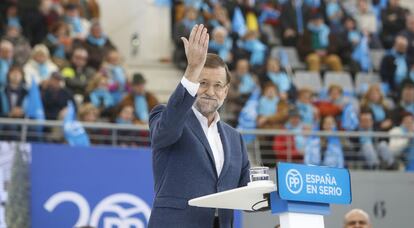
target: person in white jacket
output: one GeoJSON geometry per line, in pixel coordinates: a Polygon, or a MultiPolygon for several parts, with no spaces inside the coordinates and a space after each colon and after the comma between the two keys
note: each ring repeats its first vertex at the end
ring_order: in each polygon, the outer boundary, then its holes
{"type": "Polygon", "coordinates": [[[400,135],[414,134],[414,117],[411,113],[405,112],[402,116],[401,124],[398,126],[391,129],[389,133],[390,135],[389,149],[393,153],[395,157],[406,157],[406,170],[414,170],[414,138],[406,137],[394,137],[400,135]]]}
{"type": "Polygon", "coordinates": [[[39,45],[34,46],[33,51],[32,49],[31,57],[28,62],[24,65],[25,83],[29,89],[33,80],[34,82],[41,85],[45,80],[49,79],[50,75],[54,72],[58,71],[57,65],[52,62],[50,58],[49,50],[46,46],[42,44],[37,44],[39,45]]]}

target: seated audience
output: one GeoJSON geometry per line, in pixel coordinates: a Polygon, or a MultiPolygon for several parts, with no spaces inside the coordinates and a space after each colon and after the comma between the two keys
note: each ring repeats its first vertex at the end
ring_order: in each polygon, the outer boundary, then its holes
{"type": "Polygon", "coordinates": [[[25,82],[29,88],[33,81],[35,83],[42,86],[47,79],[51,76],[52,73],[58,71],[58,67],[51,61],[50,57],[49,52],[46,46],[42,44],[38,44],[33,48],[30,60],[24,65],[25,78],[25,82]]]}

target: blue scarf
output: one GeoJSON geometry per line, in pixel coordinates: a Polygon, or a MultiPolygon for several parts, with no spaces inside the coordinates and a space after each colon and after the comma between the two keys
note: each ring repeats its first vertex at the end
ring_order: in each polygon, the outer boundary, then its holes
{"type": "Polygon", "coordinates": [[[267,72],[267,75],[270,80],[277,86],[279,91],[282,92],[288,92],[291,86],[291,84],[290,80],[288,76],[285,72],[277,72],[279,73],[273,72],[267,72]]]}
{"type": "Polygon", "coordinates": [[[408,71],[408,67],[406,59],[406,55],[398,53],[393,49],[391,51],[391,56],[392,54],[395,58],[395,62],[394,62],[396,66],[395,77],[394,79],[396,84],[398,85],[407,77],[408,71]]]}
{"type": "Polygon", "coordinates": [[[0,86],[5,86],[7,82],[7,75],[9,70],[12,63],[11,61],[3,59],[0,59],[0,86]]]}
{"type": "Polygon", "coordinates": [[[279,97],[269,98],[265,96],[261,96],[261,97],[259,100],[259,107],[258,114],[264,116],[269,116],[273,115],[277,113],[277,106],[279,102],[279,97]]]}
{"type": "Polygon", "coordinates": [[[250,60],[250,64],[255,65],[261,65],[264,63],[265,57],[266,45],[257,39],[253,39],[255,40],[249,40],[244,42],[243,44],[243,48],[251,53],[250,60]]]}
{"type": "Polygon", "coordinates": [[[252,92],[256,87],[256,84],[251,74],[247,73],[242,76],[241,77],[241,81],[239,87],[239,92],[242,94],[248,94],[252,92]]]}
{"type": "Polygon", "coordinates": [[[97,38],[91,35],[88,35],[87,40],[90,43],[97,46],[102,47],[106,44],[107,40],[106,36],[102,36],[99,38],[97,38]]]}
{"type": "MultiPolygon", "coordinates": [[[[306,143],[306,137],[300,134],[296,134],[298,135],[294,135],[295,144],[295,148],[298,150],[303,151],[305,147],[306,143]]],[[[293,131],[295,133],[301,133],[302,131],[302,127],[303,127],[300,123],[298,126],[294,127],[288,122],[285,126],[286,129],[289,130],[293,131]]]]}
{"type": "Polygon", "coordinates": [[[312,8],[319,8],[321,4],[321,0],[305,0],[305,3],[312,8]]]}
{"type": "Polygon", "coordinates": [[[414,115],[414,103],[410,103],[412,104],[404,104],[402,105],[405,110],[406,111],[407,111],[414,115]]]}
{"type": "Polygon", "coordinates": [[[352,59],[357,62],[358,62],[360,66],[362,71],[367,72],[371,71],[372,65],[369,46],[368,40],[368,37],[364,36],[363,36],[359,43],[355,48],[353,51],[352,55],[352,59]]]}
{"type": "Polygon", "coordinates": [[[326,149],[324,158],[323,165],[331,167],[343,168],[344,166],[344,157],[340,140],[338,137],[334,136],[330,136],[327,140],[327,149],[326,149]]]}
{"type": "Polygon", "coordinates": [[[304,163],[310,165],[320,165],[321,163],[321,152],[320,154],[321,149],[321,145],[320,138],[316,136],[311,136],[307,138],[304,150],[304,163]]]}
{"type": "Polygon", "coordinates": [[[109,66],[112,76],[112,80],[119,85],[116,91],[112,91],[111,94],[113,98],[114,104],[118,104],[122,99],[124,95],[125,88],[126,82],[126,76],[122,67],[118,65],[111,65],[109,66]]]}
{"type": "Polygon", "coordinates": [[[304,25],[302,7],[302,0],[296,0],[295,9],[296,13],[297,29],[297,30],[299,34],[303,34],[304,32],[304,25]]]}
{"type": "Polygon", "coordinates": [[[78,34],[83,32],[83,27],[81,22],[80,17],[72,17],[66,16],[65,19],[66,23],[67,23],[72,26],[74,34],[78,34]]]}
{"type": "Polygon", "coordinates": [[[372,103],[368,105],[373,113],[374,118],[375,122],[379,122],[383,121],[386,117],[386,114],[384,109],[382,105],[374,104],[372,103]]]}
{"type": "Polygon", "coordinates": [[[314,34],[317,36],[319,45],[321,48],[325,48],[328,47],[329,43],[329,38],[330,30],[328,26],[324,24],[320,25],[321,26],[316,26],[309,22],[307,28],[314,34]]]}
{"type": "Polygon", "coordinates": [[[136,95],[134,100],[135,104],[135,113],[138,119],[142,121],[147,122],[149,118],[148,106],[147,101],[145,96],[141,95],[136,95]]]}
{"type": "MultiPolygon", "coordinates": [[[[260,95],[261,92],[259,87],[256,87],[254,91],[251,94],[241,111],[238,118],[238,123],[237,128],[240,129],[255,129],[256,127],[256,121],[258,113],[258,107],[260,95]]],[[[243,139],[244,139],[246,144],[253,142],[255,139],[255,135],[243,135],[243,139]]]]}
{"type": "Polygon", "coordinates": [[[354,30],[348,32],[348,36],[347,37],[349,42],[354,43],[359,43],[362,37],[360,32],[354,29],[354,30]]]}
{"type": "Polygon", "coordinates": [[[65,46],[59,42],[59,41],[55,35],[49,33],[47,36],[47,38],[52,44],[56,45],[56,48],[53,54],[53,56],[63,59],[65,59],[65,46]]]}
{"type": "MultiPolygon", "coordinates": [[[[361,145],[368,144],[373,144],[373,140],[372,136],[361,136],[359,139],[361,145]]],[[[363,129],[359,128],[359,131],[367,131],[371,132],[373,130],[371,129],[363,129]]]]}
{"type": "Polygon", "coordinates": [[[232,47],[232,40],[228,38],[226,38],[223,44],[218,44],[216,41],[212,40],[209,43],[209,48],[214,51],[218,53],[218,54],[223,60],[227,60],[228,58],[228,56],[232,47]]]}
{"type": "Polygon", "coordinates": [[[113,106],[114,102],[112,97],[108,90],[107,90],[100,88],[96,88],[90,95],[90,99],[93,105],[98,108],[102,106],[101,101],[103,101],[103,105],[105,109],[106,108],[113,106]]]}
{"type": "Polygon", "coordinates": [[[21,26],[20,19],[17,17],[10,17],[8,18],[7,19],[7,25],[10,27],[14,27],[21,28],[21,26]]]}
{"type": "Polygon", "coordinates": [[[128,121],[118,117],[115,122],[118,124],[125,124],[130,125],[128,124],[133,124],[132,121],[128,120],[128,121]]]}
{"type": "Polygon", "coordinates": [[[311,125],[312,124],[314,119],[313,112],[313,106],[309,104],[306,104],[298,101],[297,100],[296,105],[299,111],[300,116],[303,122],[303,123],[311,125]]]}
{"type": "Polygon", "coordinates": [[[279,11],[275,9],[269,8],[264,8],[261,13],[258,19],[259,23],[262,25],[268,20],[275,20],[279,19],[280,15],[281,15],[279,11]]]}
{"type": "Polygon", "coordinates": [[[343,128],[348,131],[352,131],[356,129],[358,127],[359,123],[357,112],[352,104],[347,104],[343,109],[341,116],[341,118],[342,128],[343,128]]]}
{"type": "Polygon", "coordinates": [[[38,65],[38,71],[41,78],[43,80],[47,79],[49,75],[49,70],[47,64],[47,63],[41,63],[36,64],[38,65]]]}

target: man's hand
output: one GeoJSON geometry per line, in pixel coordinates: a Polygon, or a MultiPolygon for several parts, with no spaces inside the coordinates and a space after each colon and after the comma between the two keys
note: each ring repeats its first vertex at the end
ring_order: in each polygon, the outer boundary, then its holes
{"type": "Polygon", "coordinates": [[[187,59],[188,64],[184,76],[190,81],[198,84],[198,79],[202,69],[203,69],[206,60],[208,48],[209,39],[209,35],[205,26],[201,24],[194,26],[191,32],[188,40],[182,36],[181,38],[184,44],[185,51],[187,59]]]}

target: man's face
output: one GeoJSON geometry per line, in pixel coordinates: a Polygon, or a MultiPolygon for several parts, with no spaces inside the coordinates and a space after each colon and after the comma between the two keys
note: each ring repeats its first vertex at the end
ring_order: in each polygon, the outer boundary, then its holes
{"type": "Polygon", "coordinates": [[[78,49],[74,52],[74,53],[72,57],[72,62],[75,66],[80,67],[84,67],[86,65],[88,57],[88,54],[86,50],[78,49]]]}
{"type": "Polygon", "coordinates": [[[408,30],[412,32],[414,32],[414,16],[408,16],[406,24],[408,30]]]}
{"type": "Polygon", "coordinates": [[[414,103],[414,87],[409,87],[411,88],[404,88],[402,92],[402,101],[409,104],[414,103]]]}
{"type": "Polygon", "coordinates": [[[372,128],[373,126],[373,122],[372,115],[368,113],[364,113],[360,115],[360,128],[367,130],[372,128]]]}
{"type": "Polygon", "coordinates": [[[136,84],[132,86],[133,93],[137,95],[143,95],[145,92],[145,84],[143,83],[139,83],[141,84],[136,84]]]}
{"type": "Polygon", "coordinates": [[[248,73],[249,69],[249,62],[247,60],[243,59],[241,61],[240,59],[237,63],[236,71],[239,76],[243,75],[247,73],[248,73]]]}
{"type": "Polygon", "coordinates": [[[371,226],[368,221],[366,217],[359,213],[354,213],[350,215],[345,223],[345,228],[370,228],[371,226]]]}
{"type": "Polygon", "coordinates": [[[100,25],[95,25],[91,28],[91,32],[92,36],[97,37],[95,38],[100,38],[102,35],[102,29],[100,25]]]}
{"type": "Polygon", "coordinates": [[[0,58],[5,59],[12,59],[13,57],[13,47],[8,45],[2,45],[4,46],[0,47],[0,58]]]}
{"type": "Polygon", "coordinates": [[[395,41],[395,48],[397,52],[401,53],[405,53],[407,49],[408,43],[407,39],[405,37],[399,36],[398,36],[395,41]]]}
{"type": "Polygon", "coordinates": [[[226,79],[226,70],[222,66],[218,68],[203,68],[200,75],[199,81],[200,85],[195,103],[195,106],[198,111],[205,116],[211,115],[219,109],[223,103],[227,95],[228,91],[228,83],[226,79]]]}

